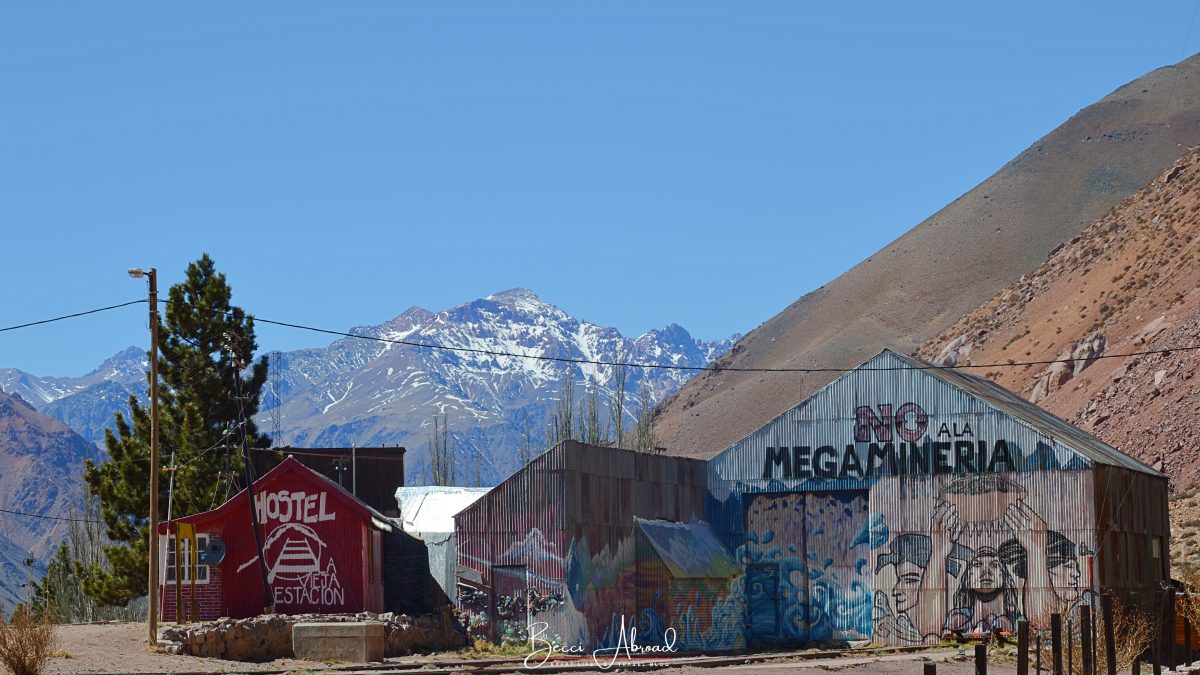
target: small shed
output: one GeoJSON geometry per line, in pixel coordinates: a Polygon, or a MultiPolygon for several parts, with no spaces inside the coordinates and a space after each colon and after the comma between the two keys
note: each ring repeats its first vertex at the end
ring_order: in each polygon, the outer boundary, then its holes
{"type": "Polygon", "coordinates": [[[723,648],[740,641],[740,627],[737,620],[744,608],[739,596],[742,573],[736,562],[707,524],[694,520],[687,523],[635,518],[637,529],[637,554],[636,605],[640,613],[639,634],[641,641],[650,644],[674,643],[684,652],[723,648]]]}
{"type": "MultiPolygon", "coordinates": [[[[258,517],[267,582],[277,613],[293,614],[310,612],[341,613],[384,610],[381,533],[393,530],[387,519],[331,480],[298,462],[294,457],[289,457],[253,483],[254,502],[258,517]]],[[[225,616],[237,618],[259,615],[264,608],[264,591],[246,489],[215,509],[160,524],[160,604],[163,621],[176,621],[176,583],[175,534],[179,522],[194,525],[199,551],[218,541],[224,553],[197,560],[195,583],[196,608],[190,606],[192,587],[190,553],[181,549],[182,595],[185,618],[213,619],[225,616]]]]}

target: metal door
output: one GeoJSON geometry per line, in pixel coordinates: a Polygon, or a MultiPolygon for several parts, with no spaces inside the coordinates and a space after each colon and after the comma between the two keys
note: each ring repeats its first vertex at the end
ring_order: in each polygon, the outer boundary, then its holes
{"type": "Polygon", "coordinates": [[[810,639],[820,641],[839,641],[869,639],[871,632],[871,580],[869,537],[865,536],[869,516],[867,491],[834,491],[805,494],[806,548],[805,554],[808,572],[808,622],[810,639]]]}
{"type": "Polygon", "coordinates": [[[502,644],[522,644],[528,641],[529,610],[528,605],[528,574],[525,566],[498,566],[492,566],[493,622],[493,639],[502,644]]]}

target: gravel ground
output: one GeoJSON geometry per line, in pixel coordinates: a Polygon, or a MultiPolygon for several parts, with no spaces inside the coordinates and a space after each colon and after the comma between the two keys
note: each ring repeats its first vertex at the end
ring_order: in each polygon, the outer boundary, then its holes
{"type": "MultiPolygon", "coordinates": [[[[72,673],[248,673],[276,672],[297,673],[333,672],[400,672],[437,674],[469,671],[462,666],[463,655],[455,653],[389,660],[386,664],[361,664],[361,670],[353,664],[327,663],[288,659],[256,664],[169,654],[151,650],[147,643],[147,626],[143,622],[61,626],[58,633],[58,656],[52,659],[45,672],[49,674],[72,673]]],[[[665,675],[715,675],[718,671],[726,673],[739,672],[748,675],[782,675],[799,670],[846,671],[850,673],[919,674],[925,661],[937,662],[939,674],[970,675],[974,673],[973,662],[953,651],[931,653],[815,659],[787,657],[761,662],[711,667],[687,665],[653,671],[665,675]]],[[[488,666],[488,673],[539,672],[523,669],[520,658],[497,664],[497,659],[480,659],[477,665],[488,666]]],[[[1015,674],[1014,666],[992,664],[988,673],[1015,674]]],[[[578,671],[573,673],[614,671],[578,671]]]]}

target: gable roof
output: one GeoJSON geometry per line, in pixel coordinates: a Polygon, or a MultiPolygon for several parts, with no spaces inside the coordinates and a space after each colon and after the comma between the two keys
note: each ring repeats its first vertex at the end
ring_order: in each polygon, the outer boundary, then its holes
{"type": "Polygon", "coordinates": [[[661,520],[647,520],[635,517],[636,525],[675,578],[731,578],[741,573],[735,561],[706,523],[695,521],[684,523],[661,520]]]}
{"type": "MultiPolygon", "coordinates": [[[[266,491],[269,486],[284,476],[297,475],[302,479],[315,484],[321,488],[330,492],[339,500],[378,530],[391,531],[388,518],[366,504],[340,485],[327,477],[305,466],[293,456],[289,455],[278,465],[256,480],[253,485],[256,494],[266,491]]],[[[216,508],[208,511],[180,517],[159,524],[160,533],[165,533],[167,524],[171,522],[202,523],[222,518],[240,501],[245,502],[245,488],[216,508]]]]}
{"type": "Polygon", "coordinates": [[[960,368],[940,367],[921,359],[884,349],[879,354],[839,379],[849,376],[862,369],[893,367],[907,365],[981,400],[1043,434],[1076,451],[1094,463],[1119,467],[1156,476],[1164,475],[1096,437],[1061,419],[1024,398],[987,379],[971,374],[960,368]]]}

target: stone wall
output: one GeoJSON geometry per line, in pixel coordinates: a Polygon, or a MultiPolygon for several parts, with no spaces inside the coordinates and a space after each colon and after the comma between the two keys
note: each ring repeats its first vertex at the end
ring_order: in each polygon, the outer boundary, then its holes
{"type": "Polygon", "coordinates": [[[349,615],[273,615],[239,619],[224,618],[213,621],[160,628],[160,644],[170,653],[219,658],[238,661],[269,661],[279,658],[293,658],[292,627],[295,623],[326,622],[373,621],[383,623],[386,635],[386,657],[457,649],[466,645],[465,634],[457,623],[452,609],[448,605],[441,613],[413,616],[389,613],[380,614],[364,613],[349,615]]]}

